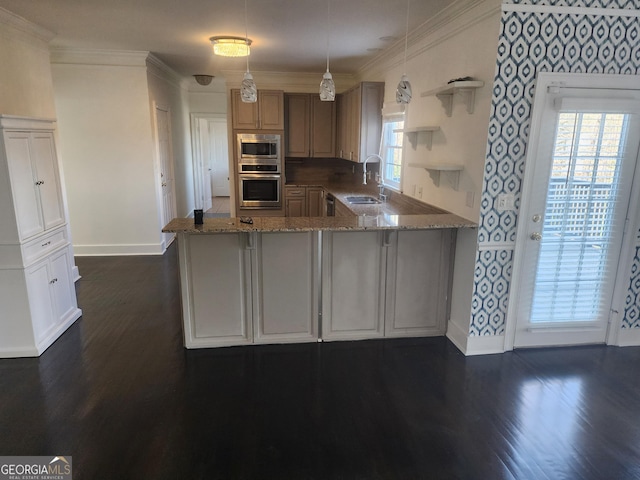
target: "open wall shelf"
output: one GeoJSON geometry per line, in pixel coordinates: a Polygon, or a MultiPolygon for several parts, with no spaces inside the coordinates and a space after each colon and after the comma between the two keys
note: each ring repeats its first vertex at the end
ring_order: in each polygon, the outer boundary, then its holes
{"type": "Polygon", "coordinates": [[[417,168],[424,168],[429,174],[434,183],[438,188],[441,184],[443,177],[452,188],[457,191],[459,183],[459,174],[465,167],[461,164],[453,164],[429,162],[431,163],[409,163],[407,166],[417,168]]]}
{"type": "Polygon", "coordinates": [[[470,80],[468,81],[461,81],[453,82],[441,87],[421,93],[421,97],[436,96],[440,101],[448,117],[452,116],[453,101],[454,95],[457,94],[461,95],[464,99],[467,111],[470,115],[474,112],[475,100],[475,91],[485,85],[483,81],[470,80]]]}
{"type": "Polygon", "coordinates": [[[418,134],[424,134],[427,149],[431,150],[432,144],[433,132],[440,130],[440,127],[436,126],[423,126],[419,127],[399,129],[394,130],[395,134],[401,132],[405,134],[409,140],[414,150],[417,148],[418,134]]]}

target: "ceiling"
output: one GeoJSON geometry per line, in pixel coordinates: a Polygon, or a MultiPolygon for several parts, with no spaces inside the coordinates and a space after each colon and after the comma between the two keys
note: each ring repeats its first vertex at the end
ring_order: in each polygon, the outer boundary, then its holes
{"type": "MultiPolygon", "coordinates": [[[[244,70],[247,60],[214,57],[208,38],[215,35],[245,36],[244,1],[237,0],[0,0],[1,7],[55,34],[50,46],[89,49],[149,51],[181,75],[204,74],[216,75],[225,70],[244,70]]],[[[327,3],[319,0],[247,0],[248,37],[253,40],[250,67],[254,71],[277,72],[322,72],[326,69],[327,3]]],[[[377,55],[382,55],[385,49],[404,47],[407,0],[330,0],[330,69],[332,73],[353,74],[377,55]]],[[[409,0],[409,31],[415,30],[455,2],[451,0],[409,0]]]]}

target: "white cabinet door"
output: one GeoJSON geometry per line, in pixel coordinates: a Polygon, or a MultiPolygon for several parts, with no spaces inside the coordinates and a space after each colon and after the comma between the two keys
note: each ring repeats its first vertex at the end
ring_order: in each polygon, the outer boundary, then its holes
{"type": "Polygon", "coordinates": [[[31,135],[32,158],[35,164],[40,202],[41,206],[44,230],[47,230],[56,226],[63,224],[65,219],[59,177],[59,173],[54,141],[52,133],[46,132],[36,132],[31,135]]]}
{"type": "Polygon", "coordinates": [[[74,283],[72,278],[71,247],[69,246],[50,256],[50,280],[54,302],[56,321],[59,324],[66,320],[77,308],[74,283]]]}
{"type": "Polygon", "coordinates": [[[188,241],[187,252],[180,253],[188,258],[181,258],[181,268],[188,270],[187,291],[190,298],[183,298],[183,303],[186,326],[185,339],[187,348],[248,343],[252,341],[251,321],[250,256],[247,241],[249,235],[241,233],[232,234],[188,235],[184,237],[188,241]]]}
{"type": "Polygon", "coordinates": [[[60,184],[58,167],[53,136],[50,132],[6,132],[5,140],[15,207],[15,211],[20,235],[23,240],[41,232],[57,226],[63,224],[65,220],[60,184]]]}
{"type": "Polygon", "coordinates": [[[56,324],[53,303],[51,284],[50,263],[48,258],[47,258],[26,270],[26,277],[33,329],[35,338],[36,346],[54,331],[56,324]]]}
{"type": "Polygon", "coordinates": [[[253,264],[253,315],[255,342],[313,341],[317,339],[318,306],[317,299],[318,283],[316,279],[317,232],[298,232],[296,233],[265,233],[258,235],[258,242],[253,264]]]}
{"type": "Polygon", "coordinates": [[[395,235],[393,247],[389,249],[387,268],[385,331],[386,336],[416,336],[441,335],[445,333],[451,268],[451,230],[425,230],[415,231],[399,230],[395,235]]]}
{"type": "Polygon", "coordinates": [[[5,145],[13,192],[14,205],[16,218],[20,235],[23,240],[43,231],[44,227],[40,203],[36,174],[32,160],[30,140],[30,134],[26,132],[5,132],[5,145]]]}
{"type": "Polygon", "coordinates": [[[383,336],[383,327],[386,260],[387,249],[384,245],[385,233],[378,231],[360,231],[358,232],[327,232],[323,233],[324,253],[322,278],[323,286],[323,300],[322,337],[327,340],[338,339],[352,339],[373,338],[383,336]]]}

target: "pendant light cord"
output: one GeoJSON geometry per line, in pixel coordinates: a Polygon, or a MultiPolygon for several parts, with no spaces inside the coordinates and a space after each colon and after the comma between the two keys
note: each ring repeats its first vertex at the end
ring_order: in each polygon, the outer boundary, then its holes
{"type": "Polygon", "coordinates": [[[405,37],[405,46],[404,57],[403,74],[407,75],[406,74],[406,63],[407,57],[408,37],[409,15],[409,8],[410,0],[407,0],[406,22],[405,37]]]}
{"type": "MultiPolygon", "coordinates": [[[[247,48],[249,48],[248,43],[249,45],[248,34],[248,27],[247,0],[245,0],[245,6],[244,4],[245,12],[245,41],[247,45],[247,48]]],[[[249,73],[249,55],[246,56],[247,69],[247,73],[249,73]]]]}
{"type": "Polygon", "coordinates": [[[329,47],[330,25],[330,0],[327,0],[327,29],[326,42],[326,46],[327,64],[326,71],[329,72],[329,47]]]}

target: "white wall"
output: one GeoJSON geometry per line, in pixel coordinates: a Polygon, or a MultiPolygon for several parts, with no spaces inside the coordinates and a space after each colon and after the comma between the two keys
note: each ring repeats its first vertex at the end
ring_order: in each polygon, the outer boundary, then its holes
{"type": "Polygon", "coordinates": [[[95,55],[75,52],[54,51],[52,69],[62,158],[65,171],[72,232],[75,251],[79,255],[138,254],[161,253],[161,236],[154,179],[154,148],[152,138],[145,59],[146,53],[114,55],[101,54],[99,60],[95,55]]]}
{"type": "Polygon", "coordinates": [[[3,9],[0,9],[0,114],[46,118],[56,118],[55,110],[52,79],[50,70],[48,41],[54,36],[50,33],[32,24],[3,9]]]}
{"type": "MultiPolygon", "coordinates": [[[[421,137],[415,150],[406,142],[403,176],[403,190],[405,194],[445,209],[473,221],[478,221],[490,110],[490,106],[500,19],[500,0],[486,0],[481,2],[472,2],[475,6],[465,11],[460,11],[449,21],[434,21],[437,25],[432,28],[425,27],[422,38],[409,48],[406,70],[412,85],[413,98],[407,109],[406,127],[429,126],[439,126],[441,130],[433,135],[433,147],[429,151],[421,137]],[[421,97],[421,93],[445,85],[450,79],[468,76],[485,82],[485,86],[476,92],[475,112],[471,115],[467,113],[461,98],[455,97],[452,117],[447,117],[437,97],[421,97]],[[464,165],[464,170],[460,175],[458,192],[443,183],[437,188],[426,170],[406,166],[415,162],[431,162],[460,163],[464,165]],[[467,206],[467,191],[473,196],[473,206],[467,206]],[[422,187],[422,196],[417,195],[422,187]]],[[[395,55],[373,63],[361,73],[361,79],[385,81],[385,102],[395,102],[395,90],[403,71],[404,41],[400,41],[395,55]]]]}
{"type": "MultiPolygon", "coordinates": [[[[169,108],[170,114],[174,173],[176,200],[176,215],[180,217],[186,217],[194,208],[194,187],[192,154],[191,150],[188,93],[179,76],[151,55],[147,61],[149,94],[151,122],[154,126],[155,105],[169,108]]],[[[154,130],[154,143],[156,133],[154,130]]]]}

